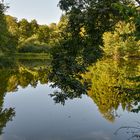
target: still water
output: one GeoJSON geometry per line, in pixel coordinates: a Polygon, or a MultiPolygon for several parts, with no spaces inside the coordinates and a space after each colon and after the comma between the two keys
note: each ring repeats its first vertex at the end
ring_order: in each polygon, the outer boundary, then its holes
{"type": "Polygon", "coordinates": [[[58,77],[51,81],[48,79],[48,75],[51,70],[48,60],[20,60],[4,59],[0,61],[0,140],[119,140],[126,140],[130,138],[135,139],[139,139],[138,135],[140,131],[139,126],[140,117],[139,108],[140,97],[139,93],[140,85],[140,65],[139,61],[121,62],[103,61],[97,62],[97,65],[90,66],[88,72],[82,76],[90,81],[90,85],[91,85],[86,94],[76,95],[72,96],[73,92],[72,89],[64,88],[64,84],[72,84],[70,83],[58,83],[58,77]],[[56,82],[56,86],[51,86],[56,82]],[[128,128],[133,126],[137,128],[128,128]],[[64,94],[68,96],[63,97],[64,94]],[[67,93],[66,91],[72,91],[67,93]],[[60,92],[65,91],[65,93],[60,92]]]}

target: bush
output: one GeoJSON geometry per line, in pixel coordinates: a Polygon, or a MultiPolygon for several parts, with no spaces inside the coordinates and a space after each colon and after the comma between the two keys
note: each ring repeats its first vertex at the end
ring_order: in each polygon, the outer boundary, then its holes
{"type": "Polygon", "coordinates": [[[110,32],[105,32],[103,35],[103,41],[104,45],[103,50],[106,56],[111,56],[117,59],[121,57],[125,57],[138,56],[138,53],[140,49],[140,41],[136,39],[136,33],[135,24],[132,22],[127,23],[125,22],[120,22],[116,24],[115,29],[114,31],[110,32]]]}
{"type": "Polygon", "coordinates": [[[33,36],[25,40],[21,40],[20,43],[20,45],[18,47],[18,52],[23,53],[30,53],[28,52],[32,53],[30,52],[35,53],[48,53],[50,49],[49,45],[45,44],[47,43],[42,43],[38,41],[38,39],[36,35],[33,36]]]}

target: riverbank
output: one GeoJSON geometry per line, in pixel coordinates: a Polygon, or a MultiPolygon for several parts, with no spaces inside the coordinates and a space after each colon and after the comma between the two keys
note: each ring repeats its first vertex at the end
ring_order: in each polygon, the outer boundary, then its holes
{"type": "Polygon", "coordinates": [[[8,53],[6,54],[0,54],[0,57],[6,57],[7,58],[12,57],[16,57],[18,59],[50,59],[50,54],[48,53],[8,53]]]}

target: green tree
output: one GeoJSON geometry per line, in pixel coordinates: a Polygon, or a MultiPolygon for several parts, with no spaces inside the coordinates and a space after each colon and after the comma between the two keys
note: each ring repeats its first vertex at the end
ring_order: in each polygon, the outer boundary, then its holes
{"type": "Polygon", "coordinates": [[[5,53],[6,52],[14,52],[15,50],[15,46],[17,42],[17,40],[16,40],[14,35],[11,31],[10,27],[7,23],[7,22],[6,18],[7,19],[4,13],[5,11],[8,7],[4,5],[4,4],[0,2],[0,51],[5,53]]]}
{"type": "Polygon", "coordinates": [[[19,32],[19,38],[20,36],[19,40],[21,41],[26,39],[32,35],[31,27],[29,22],[25,19],[22,19],[22,20],[18,22],[19,32]]]}
{"type": "Polygon", "coordinates": [[[134,14],[133,11],[133,2],[129,0],[97,0],[99,1],[93,0],[72,0],[74,1],[68,0],[60,0],[59,5],[61,9],[65,12],[69,19],[67,28],[67,32],[71,33],[72,39],[75,43],[80,44],[80,46],[76,48],[74,44],[69,47],[74,47],[74,48],[79,50],[77,53],[82,50],[82,56],[87,63],[95,61],[96,59],[100,57],[102,51],[100,47],[103,43],[102,36],[104,32],[112,30],[117,22],[121,20],[126,20],[134,14]],[[81,28],[84,32],[84,37],[81,37],[81,28]]]}
{"type": "Polygon", "coordinates": [[[115,30],[111,32],[105,32],[103,35],[103,41],[104,43],[103,50],[106,56],[110,56],[114,58],[115,59],[117,59],[121,57],[127,57],[136,56],[140,55],[138,53],[140,50],[140,42],[138,39],[137,41],[136,32],[136,27],[134,22],[133,21],[129,21],[128,23],[120,21],[120,22],[117,23],[115,27],[115,30]]]}
{"type": "Polygon", "coordinates": [[[6,21],[8,30],[10,34],[9,37],[9,44],[13,45],[12,46],[12,50],[15,51],[18,44],[19,35],[19,31],[18,27],[17,18],[13,17],[9,15],[4,16],[6,17],[6,21]]]}
{"type": "Polygon", "coordinates": [[[6,21],[8,28],[9,32],[15,37],[18,37],[18,27],[17,18],[13,17],[9,15],[4,16],[6,17],[6,21]]]}
{"type": "Polygon", "coordinates": [[[48,44],[50,35],[50,30],[48,26],[46,25],[40,25],[37,33],[39,41],[42,42],[47,42],[48,44]]]}
{"type": "Polygon", "coordinates": [[[8,49],[6,48],[8,41],[8,31],[5,18],[4,13],[6,9],[6,8],[3,3],[0,2],[0,51],[5,51],[8,49]]]}
{"type": "Polygon", "coordinates": [[[62,40],[67,36],[68,38],[67,32],[68,20],[68,16],[66,15],[62,15],[60,18],[60,20],[57,26],[57,34],[58,36],[57,37],[58,41],[62,40]]]}
{"type": "Polygon", "coordinates": [[[32,35],[35,34],[37,34],[39,27],[39,26],[36,20],[34,19],[35,20],[31,20],[30,24],[32,33],[32,35]]]}

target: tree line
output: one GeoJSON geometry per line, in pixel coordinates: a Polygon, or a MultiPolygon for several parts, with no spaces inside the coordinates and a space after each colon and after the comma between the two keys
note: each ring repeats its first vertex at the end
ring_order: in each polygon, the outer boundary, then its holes
{"type": "Polygon", "coordinates": [[[139,0],[76,0],[60,0],[58,6],[59,4],[60,9],[64,11],[64,14],[61,18],[58,24],[54,23],[47,25],[39,25],[35,19],[29,22],[25,19],[18,21],[17,18],[3,14],[7,8],[1,1],[0,4],[0,48],[1,52],[16,52],[47,52],[51,49],[52,56],[55,58],[58,52],[65,52],[65,54],[74,57],[74,59],[81,57],[82,59],[81,63],[85,64],[86,63],[94,62],[103,55],[104,55],[118,59],[119,57],[123,57],[136,56],[140,54],[140,40],[139,42],[140,34],[139,30],[140,26],[140,4],[139,0]]]}
{"type": "Polygon", "coordinates": [[[0,20],[1,18],[0,25],[0,53],[4,52],[14,53],[12,52],[27,53],[29,52],[34,53],[47,53],[50,49],[57,41],[60,35],[59,34],[61,28],[63,28],[62,25],[63,24],[62,21],[64,21],[64,16],[62,16],[59,23],[58,24],[54,23],[52,23],[49,25],[42,25],[38,24],[36,20],[34,19],[29,22],[28,20],[24,18],[18,21],[18,19],[17,18],[10,15],[6,15],[4,14],[8,7],[6,6],[1,2],[0,3],[0,20]]]}

